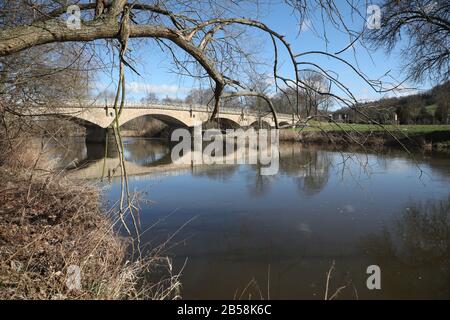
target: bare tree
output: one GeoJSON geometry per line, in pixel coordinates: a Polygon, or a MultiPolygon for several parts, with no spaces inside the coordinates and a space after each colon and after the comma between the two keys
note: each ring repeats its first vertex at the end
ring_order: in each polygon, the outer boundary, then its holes
{"type": "MultiPolygon", "coordinates": [[[[4,28],[0,29],[0,56],[4,56],[30,48],[34,46],[48,43],[73,41],[84,42],[99,39],[106,39],[117,38],[120,43],[120,50],[121,72],[119,78],[119,86],[117,92],[124,96],[124,88],[123,65],[130,66],[125,57],[128,45],[128,38],[150,38],[157,39],[161,43],[168,41],[188,54],[203,67],[208,75],[215,82],[214,93],[215,102],[211,117],[215,117],[219,109],[221,95],[226,85],[239,85],[239,81],[228,78],[221,69],[228,69],[224,58],[233,53],[233,46],[224,47],[220,40],[216,40],[214,36],[229,25],[249,26],[260,29],[277,38],[290,50],[289,46],[282,36],[258,21],[240,18],[214,18],[207,20],[193,18],[171,12],[162,7],[148,4],[142,4],[128,3],[124,0],[113,0],[101,14],[93,19],[83,20],[90,17],[84,13],[80,28],[71,28],[63,21],[59,17],[67,11],[68,6],[61,6],[49,12],[41,12],[41,16],[30,24],[25,24],[13,27],[4,28]],[[130,18],[131,10],[146,11],[153,23],[132,23],[130,18]],[[164,21],[167,25],[156,24],[160,21],[164,21]]],[[[81,13],[95,9],[95,4],[87,3],[78,3],[81,13]]],[[[123,98],[119,106],[123,107],[123,98]]],[[[175,58],[176,63],[181,61],[175,58]]]]}
{"type": "Polygon", "coordinates": [[[402,55],[405,69],[408,70],[408,75],[412,80],[421,81],[427,78],[438,81],[448,80],[450,76],[450,67],[449,63],[450,51],[450,2],[446,0],[439,1],[429,0],[400,1],[396,0],[383,0],[379,2],[382,11],[380,28],[375,28],[367,32],[365,36],[376,48],[384,47],[388,52],[392,52],[397,45],[403,46],[402,55]]]}
{"type": "Polygon", "coordinates": [[[312,71],[306,71],[302,73],[302,80],[303,86],[301,92],[304,98],[305,106],[306,116],[318,116],[319,110],[327,111],[329,107],[330,99],[329,100],[330,86],[330,81],[327,81],[323,75],[319,73],[312,71]]]}
{"type": "MultiPolygon", "coordinates": [[[[249,87],[250,91],[260,93],[266,96],[269,96],[271,86],[270,81],[271,80],[269,76],[262,74],[256,73],[250,76],[250,81],[249,87]]],[[[256,96],[248,98],[251,100],[248,103],[249,107],[260,112],[267,110],[265,99],[261,97],[256,96]]]]}
{"type": "MultiPolygon", "coordinates": [[[[119,82],[116,93],[119,116],[125,102],[125,82],[123,68],[127,66],[137,72],[133,66],[128,43],[132,38],[150,39],[172,57],[178,73],[202,79],[211,79],[214,96],[211,118],[215,118],[221,105],[222,94],[227,91],[250,91],[248,80],[239,77],[242,73],[242,67],[255,61],[246,40],[254,37],[256,31],[266,35],[272,40],[274,52],[273,71],[274,85],[283,93],[288,87],[298,92],[301,86],[299,65],[313,67],[345,95],[330,95],[332,99],[348,106],[355,104],[356,99],[347,88],[331,73],[308,61],[307,57],[311,55],[326,55],[335,59],[338,63],[350,64],[344,60],[328,52],[304,52],[295,54],[284,36],[263,23],[252,18],[235,18],[245,10],[245,5],[231,1],[225,6],[222,2],[208,1],[200,1],[188,4],[178,1],[167,1],[154,3],[153,1],[131,2],[124,0],[114,0],[110,2],[92,3],[85,1],[74,1],[80,12],[79,17],[67,12],[70,3],[66,5],[50,0],[25,2],[11,1],[18,7],[22,6],[30,13],[25,20],[16,19],[14,23],[3,23],[4,27],[0,29],[0,56],[7,56],[42,44],[69,42],[98,44],[100,40],[107,40],[108,48],[115,48],[109,44],[117,44],[120,64],[119,82]],[[279,68],[278,54],[280,50],[286,50],[288,58],[288,63],[292,66],[294,78],[290,79],[278,74],[279,68]],[[80,18],[79,28],[71,26],[69,22],[80,18]],[[255,30],[250,34],[246,33],[248,29],[255,30]]],[[[342,22],[342,15],[333,1],[329,0],[284,1],[293,8],[299,20],[305,19],[313,11],[319,9],[336,26],[342,22]]],[[[298,94],[291,103],[293,111],[300,120],[298,94]]],[[[356,73],[375,89],[374,85],[360,72],[353,68],[356,73]]],[[[16,9],[7,8],[4,12],[8,15],[16,9]]],[[[342,23],[344,31],[350,30],[342,23]]]]}
{"type": "Polygon", "coordinates": [[[198,89],[192,89],[186,97],[184,102],[191,104],[200,104],[205,105],[214,100],[214,92],[210,89],[202,89],[196,88],[198,89]]]}
{"type": "MultiPolygon", "coordinates": [[[[175,72],[205,82],[209,81],[212,93],[210,120],[215,121],[225,101],[234,101],[241,97],[253,97],[261,110],[265,104],[272,115],[277,129],[279,124],[275,107],[264,86],[254,84],[248,76],[248,70],[255,70],[254,48],[251,43],[258,33],[268,38],[272,44],[271,78],[274,88],[286,96],[293,115],[299,123],[305,124],[312,118],[302,119],[300,103],[304,92],[310,104],[307,113],[319,116],[318,111],[325,97],[352,109],[358,101],[349,88],[339,80],[337,74],[325,69],[312,61],[311,56],[326,57],[351,68],[359,78],[376,91],[384,90],[380,83],[371,81],[356,67],[335,53],[324,51],[311,51],[295,53],[285,36],[258,20],[258,16],[242,17],[242,12],[247,12],[245,5],[233,0],[218,1],[210,0],[188,2],[177,0],[155,1],[138,1],[117,0],[92,2],[85,0],[74,1],[34,0],[0,1],[0,59],[21,59],[21,55],[50,46],[79,47],[82,53],[85,49],[95,57],[97,47],[101,48],[103,56],[109,56],[118,67],[118,79],[113,102],[114,118],[111,124],[118,152],[121,177],[121,190],[119,202],[119,215],[126,230],[131,236],[131,232],[123,217],[130,214],[139,241],[138,222],[135,213],[137,209],[129,192],[123,141],[121,137],[119,119],[126,104],[126,67],[139,74],[131,53],[134,44],[155,46],[166,52],[173,62],[175,72]],[[285,52],[290,69],[289,76],[280,75],[280,67],[285,61],[279,61],[281,49],[285,52]],[[308,77],[309,72],[316,73],[314,77],[308,77]],[[340,93],[332,92],[332,87],[340,93]]],[[[353,36],[353,32],[343,23],[343,16],[333,0],[287,0],[283,2],[292,7],[297,18],[302,22],[316,9],[323,18],[328,17],[332,24],[353,36]]],[[[0,97],[1,111],[10,112],[6,99],[0,97]]],[[[29,108],[35,105],[15,103],[22,108],[29,108]]],[[[355,11],[352,4],[348,2],[351,11],[355,11]]],[[[74,59],[82,65],[83,59],[74,59]]],[[[163,102],[174,101],[167,97],[163,102]]],[[[58,97],[54,91],[51,96],[58,97]]]]}
{"type": "Polygon", "coordinates": [[[158,103],[159,101],[158,97],[157,96],[154,92],[148,91],[145,96],[145,97],[142,98],[142,101],[145,103],[158,103]]]}
{"type": "Polygon", "coordinates": [[[34,135],[39,136],[43,134],[53,136],[70,133],[70,130],[77,129],[74,125],[66,126],[61,124],[67,124],[62,119],[58,120],[44,116],[38,118],[29,116],[29,110],[37,107],[41,110],[48,110],[44,113],[51,116],[53,109],[70,100],[75,101],[86,99],[90,94],[89,85],[93,71],[88,69],[93,65],[89,62],[90,56],[84,52],[83,46],[74,46],[49,44],[45,46],[37,47],[10,56],[0,57],[0,142],[2,150],[2,157],[8,157],[10,153],[14,151],[15,147],[28,139],[28,135],[34,135]]]}

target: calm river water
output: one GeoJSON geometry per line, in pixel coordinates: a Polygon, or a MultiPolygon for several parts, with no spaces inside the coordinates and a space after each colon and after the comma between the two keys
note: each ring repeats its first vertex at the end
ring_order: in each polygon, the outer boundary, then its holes
{"type": "MultiPolygon", "coordinates": [[[[140,202],[142,230],[154,226],[142,236],[142,242],[152,247],[171,239],[165,251],[173,260],[175,272],[185,265],[182,275],[182,297],[188,299],[255,298],[324,299],[327,272],[334,261],[334,269],[329,286],[330,293],[345,285],[338,298],[358,299],[399,298],[450,298],[450,156],[436,154],[416,155],[416,162],[403,151],[390,150],[380,154],[328,151],[322,148],[302,146],[298,144],[281,144],[280,149],[280,166],[278,175],[262,176],[258,165],[205,165],[201,166],[177,165],[170,162],[170,145],[163,141],[129,138],[125,140],[131,191],[140,191],[146,201],[140,202]],[[378,265],[381,270],[381,290],[369,290],[366,285],[368,265],[378,265]]],[[[86,146],[83,141],[72,142],[72,153],[66,156],[66,160],[77,158],[82,165],[78,170],[71,170],[69,174],[96,180],[101,177],[104,150],[97,145],[86,146]]],[[[106,198],[111,203],[117,202],[120,191],[120,178],[111,178],[106,189],[106,198]]],[[[112,151],[107,164],[109,175],[117,162],[112,151]]]]}

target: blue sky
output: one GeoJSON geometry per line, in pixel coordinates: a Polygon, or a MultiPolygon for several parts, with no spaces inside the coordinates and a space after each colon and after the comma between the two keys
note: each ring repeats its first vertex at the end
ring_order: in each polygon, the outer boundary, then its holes
{"type": "MultiPolygon", "coordinates": [[[[190,89],[199,87],[200,83],[187,77],[182,77],[171,72],[173,65],[169,55],[163,53],[155,44],[133,40],[131,56],[135,59],[135,65],[142,76],[136,75],[128,69],[126,73],[128,98],[139,99],[149,91],[156,93],[158,97],[162,98],[166,96],[184,98],[190,89]]],[[[328,40],[328,45],[322,38],[322,24],[319,15],[313,15],[300,26],[298,21],[292,14],[292,10],[286,6],[278,3],[269,1],[268,3],[260,6],[257,13],[253,7],[248,6],[248,11],[243,10],[242,16],[255,16],[278,33],[283,34],[290,43],[295,53],[317,50],[327,51],[332,53],[341,50],[349,44],[348,36],[337,30],[330,24],[325,25],[328,40]],[[316,26],[314,31],[311,26],[316,26]]],[[[369,79],[378,79],[388,72],[397,80],[402,80],[406,77],[401,71],[399,50],[388,56],[381,50],[368,54],[358,41],[354,46],[355,51],[349,50],[338,56],[360,67],[369,79]]],[[[377,99],[383,96],[375,92],[366,84],[347,66],[333,59],[320,56],[308,56],[308,61],[315,62],[325,69],[331,70],[339,75],[339,80],[349,87],[354,95],[360,100],[370,100],[377,99]]],[[[261,51],[257,56],[263,61],[270,63],[273,59],[273,49],[270,38],[263,33],[249,29],[248,35],[257,37],[261,51]]],[[[98,89],[116,90],[115,72],[112,76],[108,73],[99,75],[97,81],[98,89]]],[[[287,53],[280,47],[279,57],[280,63],[279,73],[292,77],[292,72],[287,53]]],[[[360,18],[353,21],[349,14],[346,21],[353,29],[360,30],[363,22],[360,18]]],[[[271,65],[259,71],[270,73],[271,65]]],[[[414,90],[406,90],[398,94],[412,93],[414,90]]],[[[426,84],[421,87],[425,89],[430,87],[426,84]]],[[[341,1],[341,9],[346,12],[341,1]]]]}

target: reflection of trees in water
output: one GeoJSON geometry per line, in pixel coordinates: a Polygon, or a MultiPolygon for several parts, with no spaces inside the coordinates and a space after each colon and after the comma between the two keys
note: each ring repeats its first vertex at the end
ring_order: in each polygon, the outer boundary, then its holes
{"type": "MultiPolygon", "coordinates": [[[[296,181],[300,191],[310,195],[315,194],[324,188],[328,181],[329,177],[329,173],[332,162],[328,152],[321,152],[312,147],[305,148],[297,144],[282,144],[279,149],[280,153],[279,162],[279,171],[291,177],[296,181]]],[[[252,166],[253,171],[248,175],[247,180],[249,181],[248,186],[252,195],[259,196],[266,194],[270,189],[271,185],[277,180],[278,176],[267,176],[261,175],[261,165],[252,166]]]]}
{"type": "Polygon", "coordinates": [[[280,171],[294,177],[299,189],[306,194],[311,195],[318,193],[324,188],[328,181],[332,162],[331,158],[328,152],[319,151],[315,148],[301,148],[300,151],[293,146],[292,147],[291,152],[284,152],[280,158],[280,171]]]}
{"type": "Polygon", "coordinates": [[[143,165],[149,165],[163,158],[168,155],[170,156],[170,148],[167,143],[163,141],[143,139],[131,139],[125,141],[125,157],[127,161],[131,161],[138,164],[143,165]]]}
{"type": "Polygon", "coordinates": [[[250,171],[250,172],[247,176],[248,185],[249,191],[252,196],[259,197],[264,195],[268,193],[272,184],[277,180],[277,175],[262,175],[261,172],[262,166],[258,164],[259,165],[253,165],[252,167],[254,171],[250,171]]]}
{"type": "Polygon", "coordinates": [[[450,175],[449,157],[448,154],[442,153],[426,153],[417,151],[410,149],[411,154],[406,153],[405,150],[398,148],[384,148],[384,149],[375,153],[368,153],[364,154],[361,150],[352,151],[353,158],[361,157],[361,161],[355,162],[363,167],[366,166],[362,157],[368,157],[371,163],[376,163],[380,169],[386,172],[398,170],[399,167],[416,167],[418,166],[427,173],[429,173],[449,179],[450,175]]]}
{"type": "Polygon", "coordinates": [[[305,168],[305,174],[304,178],[297,178],[297,183],[299,188],[309,195],[315,194],[319,192],[324,188],[328,181],[329,177],[329,169],[331,164],[331,160],[326,152],[316,152],[309,155],[310,157],[309,161],[305,168]]]}
{"type": "Polygon", "coordinates": [[[231,178],[237,170],[239,166],[235,165],[222,165],[218,164],[216,165],[202,165],[194,167],[192,173],[195,176],[206,176],[211,179],[214,180],[227,181],[231,179],[231,178]]]}
{"type": "Polygon", "coordinates": [[[92,162],[103,159],[105,155],[109,158],[116,158],[118,155],[117,149],[114,141],[110,140],[107,141],[108,145],[107,150],[105,143],[86,143],[83,137],[69,137],[65,140],[61,140],[51,146],[53,147],[49,149],[52,158],[58,158],[58,167],[69,169],[73,169],[85,166],[92,162]]]}
{"type": "Polygon", "coordinates": [[[117,146],[115,142],[113,139],[109,139],[104,143],[86,143],[86,157],[83,159],[86,161],[90,161],[99,160],[104,158],[106,153],[107,158],[114,158],[118,157],[118,151],[117,146]],[[106,145],[107,142],[107,147],[106,145]]]}
{"type": "Polygon", "coordinates": [[[74,161],[80,161],[86,158],[87,154],[87,149],[83,138],[70,138],[63,140],[58,140],[57,142],[51,143],[50,148],[48,148],[49,155],[48,155],[50,159],[58,159],[58,166],[62,168],[66,168],[71,166],[74,161]]]}
{"type": "Polygon", "coordinates": [[[363,239],[362,244],[364,250],[373,263],[379,264],[382,269],[382,273],[385,280],[384,290],[398,294],[398,292],[421,297],[433,296],[444,298],[450,298],[450,196],[448,200],[433,203],[419,204],[414,203],[392,224],[391,228],[386,228],[379,234],[373,234],[363,239]]]}
{"type": "Polygon", "coordinates": [[[448,154],[433,154],[433,156],[427,156],[425,160],[427,165],[429,165],[432,172],[445,178],[448,179],[450,178],[450,173],[449,158],[448,154]]]}

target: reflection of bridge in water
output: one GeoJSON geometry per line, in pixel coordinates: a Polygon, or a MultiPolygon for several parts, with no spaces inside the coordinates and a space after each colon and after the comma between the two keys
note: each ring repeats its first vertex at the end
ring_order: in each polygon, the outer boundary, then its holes
{"type": "MultiPolygon", "coordinates": [[[[159,159],[152,162],[147,165],[143,165],[132,161],[125,161],[126,170],[129,176],[142,175],[152,175],[159,176],[180,175],[188,172],[199,173],[219,170],[226,167],[235,166],[238,164],[257,164],[257,160],[260,154],[264,151],[270,157],[270,150],[254,149],[247,147],[242,150],[235,150],[231,153],[224,156],[214,156],[207,160],[201,151],[191,151],[184,154],[174,161],[172,161],[170,152],[159,159]]],[[[105,158],[92,161],[87,160],[82,162],[75,168],[68,171],[68,176],[73,178],[84,179],[98,179],[104,176],[112,178],[121,176],[119,157],[114,158],[105,158]]]]}
{"type": "MultiPolygon", "coordinates": [[[[211,110],[208,106],[193,104],[172,104],[140,103],[126,102],[119,119],[119,125],[121,126],[131,120],[144,116],[150,116],[163,122],[173,127],[193,127],[208,122],[211,115],[211,110]]],[[[44,108],[35,108],[31,114],[48,115],[68,118],[78,123],[86,128],[87,132],[87,141],[96,142],[104,141],[107,133],[106,128],[110,127],[115,117],[114,109],[97,102],[76,101],[67,103],[63,106],[49,110],[44,108]]],[[[249,127],[257,123],[259,124],[264,123],[268,126],[275,127],[275,120],[271,112],[250,112],[246,111],[241,108],[221,108],[215,120],[215,121],[228,128],[244,127],[249,127]]],[[[294,123],[293,115],[289,114],[277,114],[278,124],[284,126],[289,125],[294,123]]]]}
{"type": "MultiPolygon", "coordinates": [[[[126,140],[125,149],[125,155],[128,160],[125,165],[129,176],[134,176],[137,180],[141,175],[143,179],[190,174],[198,176],[205,175],[214,178],[224,177],[233,174],[239,167],[239,163],[248,163],[248,159],[257,157],[259,152],[266,152],[266,155],[270,155],[270,150],[261,150],[245,148],[243,153],[236,150],[225,157],[216,157],[216,163],[212,165],[195,163],[191,159],[202,156],[201,152],[188,152],[174,163],[171,158],[171,149],[168,145],[156,140],[139,139],[126,140]],[[235,161],[244,153],[244,158],[240,157],[240,162],[235,161]]],[[[308,193],[317,193],[324,187],[328,180],[331,161],[327,153],[308,148],[306,149],[297,144],[283,144],[278,147],[279,163],[279,172],[293,178],[300,189],[308,193]]],[[[109,158],[103,159],[104,149],[95,151],[93,156],[89,152],[93,150],[88,148],[87,157],[74,168],[66,172],[69,177],[79,179],[99,179],[103,177],[111,179],[120,177],[119,159],[115,153],[109,154],[109,158]]],[[[259,164],[253,164],[256,185],[269,185],[272,178],[261,176],[259,170],[263,167],[259,164]]],[[[94,144],[98,149],[102,149],[102,144],[94,144]]]]}

